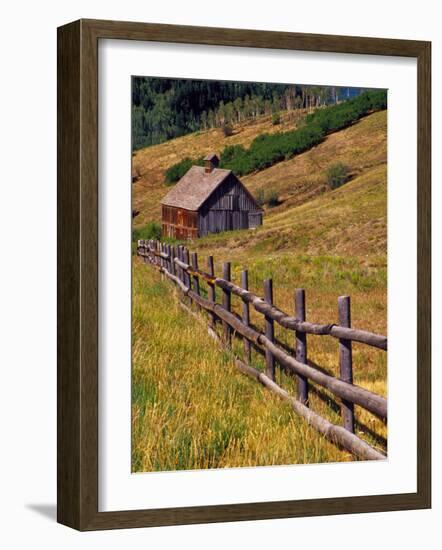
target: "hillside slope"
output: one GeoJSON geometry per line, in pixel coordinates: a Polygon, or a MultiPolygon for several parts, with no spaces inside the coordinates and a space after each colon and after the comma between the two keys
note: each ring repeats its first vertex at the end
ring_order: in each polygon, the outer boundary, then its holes
{"type": "Polygon", "coordinates": [[[239,145],[248,146],[259,134],[293,130],[304,117],[307,111],[298,111],[289,117],[287,113],[281,113],[281,125],[272,125],[271,116],[264,116],[234,126],[233,135],[226,138],[220,128],[197,132],[153,146],[138,150],[133,155],[132,161],[135,169],[139,171],[141,177],[133,186],[133,207],[141,212],[134,222],[137,227],[153,220],[158,220],[160,216],[159,202],[170,188],[165,185],[164,180],[165,170],[175,163],[187,157],[196,158],[212,152],[220,153],[227,145],[239,145]]]}
{"type": "MultiPolygon", "coordinates": [[[[210,235],[186,244],[192,252],[198,252],[199,266],[204,269],[210,254],[214,259],[216,275],[222,274],[223,262],[230,261],[232,281],[240,285],[241,270],[248,269],[249,290],[263,296],[263,280],[273,279],[273,304],[290,313],[294,313],[294,290],[302,287],[306,292],[307,320],[323,324],[337,322],[337,296],[348,295],[352,299],[352,326],[387,335],[387,111],[370,114],[350,127],[327,136],[323,142],[304,153],[266,169],[241,178],[254,195],[275,192],[281,204],[272,208],[266,207],[262,226],[254,230],[233,231],[210,235]],[[327,188],[325,170],[339,160],[349,167],[352,179],[334,192],[327,188]]],[[[134,440],[134,470],[155,469],[167,456],[183,467],[189,467],[187,457],[206,467],[211,465],[198,450],[193,458],[184,456],[182,440],[188,445],[189,439],[198,433],[196,449],[217,448],[204,420],[211,399],[214,403],[230,384],[242,384],[233,407],[220,402],[224,418],[234,418],[238,414],[247,423],[246,412],[252,411],[251,422],[266,415],[282,414],[267,395],[263,396],[236,377],[214,387],[212,396],[205,385],[192,396],[188,389],[180,396],[181,386],[174,377],[161,379],[166,390],[165,407],[169,406],[169,395],[174,396],[178,419],[186,418],[185,431],[169,420],[168,411],[157,406],[150,420],[145,418],[147,390],[137,383],[152,371],[158,380],[168,372],[161,360],[144,347],[153,333],[161,338],[149,342],[169,361],[165,351],[174,339],[179,323],[189,328],[189,340],[180,342],[179,349],[182,356],[172,359],[186,370],[183,380],[190,380],[195,373],[208,374],[208,380],[215,380],[214,374],[231,367],[212,349],[198,345],[193,350],[190,346],[198,337],[198,330],[191,319],[182,319],[183,312],[176,312],[168,301],[166,284],[159,288],[148,267],[134,257],[134,394],[141,397],[134,400],[133,416],[134,440]],[[172,448],[159,448],[156,426],[162,426],[162,417],[175,437],[172,448]],[[155,332],[148,324],[159,315],[162,330],[155,332]],[[193,417],[183,405],[196,402],[193,417]],[[201,357],[210,357],[208,364],[202,364],[201,357]],[[155,457],[156,464],[149,463],[150,457],[155,457]]],[[[239,143],[247,145],[262,131],[279,131],[281,127],[271,127],[271,121],[261,120],[236,131],[234,136],[225,139],[219,130],[194,134],[140,151],[133,158],[140,163],[142,178],[133,186],[134,207],[142,211],[134,221],[138,227],[151,220],[161,221],[159,202],[170,188],[164,185],[164,170],[179,159],[188,156],[195,158],[210,151],[220,152],[226,144],[239,143]]],[[[288,435],[265,441],[266,449],[275,449],[276,455],[269,456],[260,464],[285,463],[288,450],[292,461],[304,462],[306,447],[310,463],[317,461],[316,456],[325,454],[328,460],[334,460],[335,449],[327,450],[311,438],[304,448],[306,437],[299,431],[295,420],[288,419],[283,423],[288,435]]],[[[387,355],[377,349],[355,344],[353,348],[354,382],[371,391],[387,397],[387,355]]],[[[308,359],[312,366],[319,366],[339,378],[338,343],[331,337],[312,337],[308,341],[308,359]]],[[[357,433],[381,450],[386,448],[387,427],[363,409],[356,408],[357,433]]],[[[252,465],[255,440],[246,430],[241,436],[252,451],[252,458],[228,444],[217,458],[217,466],[252,465]]],[[[338,422],[339,405],[328,392],[311,391],[311,408],[338,422]]],[[[276,325],[276,338],[292,347],[294,335],[276,325]]],[[[264,319],[252,309],[250,313],[250,324],[264,330],[264,319]]],[[[239,316],[243,312],[240,298],[232,297],[232,308],[239,316]]],[[[261,359],[254,354],[253,365],[262,368],[261,359]]],[[[282,385],[294,393],[288,376],[282,385]]],[[[236,438],[234,434],[225,439],[231,442],[236,438]]]]}
{"type": "Polygon", "coordinates": [[[325,172],[330,165],[338,161],[347,165],[353,178],[363,175],[373,168],[387,163],[387,111],[380,111],[366,117],[348,128],[332,134],[316,147],[287,161],[278,163],[267,169],[248,176],[244,176],[242,180],[253,193],[269,190],[276,191],[281,202],[281,206],[271,209],[271,214],[301,204],[327,190],[325,172]]]}
{"type": "MultiPolygon", "coordinates": [[[[273,217],[304,203],[327,191],[325,175],[326,168],[338,160],[348,165],[354,181],[381,166],[386,167],[387,155],[387,111],[382,111],[370,115],[348,128],[330,135],[318,146],[285,162],[281,162],[269,168],[241,178],[253,194],[275,192],[280,200],[280,206],[266,210],[265,225],[271,225],[273,217]]],[[[152,220],[160,220],[160,201],[169,189],[164,183],[164,172],[170,165],[187,156],[194,157],[203,155],[211,151],[220,151],[228,144],[241,144],[247,146],[259,133],[285,130],[294,125],[285,118],[283,125],[273,126],[269,117],[265,117],[235,129],[235,134],[227,138],[218,130],[196,133],[155,146],[138,151],[132,160],[141,173],[141,177],[133,186],[133,207],[141,212],[134,221],[136,228],[152,220]]]]}
{"type": "Polygon", "coordinates": [[[311,200],[297,206],[271,209],[264,218],[264,225],[252,231],[235,231],[219,234],[214,234],[197,240],[193,246],[200,250],[207,249],[216,249],[218,253],[226,250],[231,257],[242,256],[246,251],[259,256],[270,253],[295,252],[299,254],[317,254],[363,256],[370,254],[379,255],[386,254],[387,236],[387,203],[386,199],[387,177],[386,165],[380,165],[369,169],[339,189],[320,194],[311,200]]]}

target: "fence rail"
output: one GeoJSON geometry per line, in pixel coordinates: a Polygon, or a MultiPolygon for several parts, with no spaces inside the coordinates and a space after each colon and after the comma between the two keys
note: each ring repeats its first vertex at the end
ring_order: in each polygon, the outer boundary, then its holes
{"type": "Polygon", "coordinates": [[[198,269],[198,257],[196,253],[189,254],[188,249],[181,245],[173,246],[151,240],[139,240],[137,252],[144,262],[152,264],[177,285],[196,307],[209,313],[210,327],[214,328],[216,320],[222,323],[223,331],[222,344],[230,349],[233,336],[239,336],[243,339],[245,362],[235,358],[239,371],[257,380],[291,404],[294,410],[330,440],[361,458],[373,460],[385,459],[385,455],[372,447],[354,434],[354,405],[358,405],[386,422],[388,410],[386,399],[353,383],[352,342],[358,342],[387,351],[387,337],[351,327],[350,298],[344,295],[338,299],[339,325],[310,323],[305,320],[305,293],[303,289],[295,290],[295,318],[273,305],[273,284],[271,279],[264,280],[264,299],[248,290],[248,271],[241,272],[241,288],[231,281],[230,261],[223,264],[223,277],[215,277],[213,257],[208,258],[208,272],[198,269]],[[339,340],[340,379],[330,375],[309,364],[307,360],[307,334],[320,336],[327,335],[339,340]],[[326,389],[342,400],[342,415],[343,427],[333,424],[310,409],[308,401],[308,380],[326,389]],[[287,372],[296,376],[298,389],[297,398],[291,396],[275,382],[275,368],[277,364],[287,372]],[[275,340],[274,323],[295,333],[293,353],[275,340]],[[265,355],[265,373],[251,366],[251,345],[265,355]],[[261,331],[250,325],[250,306],[264,317],[265,330],[261,331]],[[238,296],[242,301],[242,316],[232,311],[231,295],[238,296]],[[215,286],[221,289],[222,295],[222,304],[216,302],[215,286]],[[207,298],[203,297],[201,291],[203,282],[207,284],[207,298]]]}

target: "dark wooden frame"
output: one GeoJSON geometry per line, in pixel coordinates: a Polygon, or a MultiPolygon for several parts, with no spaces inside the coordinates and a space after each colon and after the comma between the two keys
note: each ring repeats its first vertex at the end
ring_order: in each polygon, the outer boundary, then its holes
{"type": "Polygon", "coordinates": [[[58,28],[58,380],[58,507],[58,522],[80,530],[90,530],[306,516],[429,508],[431,504],[431,375],[430,369],[431,323],[430,235],[431,167],[431,42],[262,31],[91,20],[80,20],[58,28]],[[417,59],[418,75],[418,191],[417,198],[418,220],[418,304],[417,449],[417,489],[416,493],[208,506],[105,512],[98,512],[98,188],[98,124],[98,40],[103,38],[230,46],[413,57],[417,59]]]}

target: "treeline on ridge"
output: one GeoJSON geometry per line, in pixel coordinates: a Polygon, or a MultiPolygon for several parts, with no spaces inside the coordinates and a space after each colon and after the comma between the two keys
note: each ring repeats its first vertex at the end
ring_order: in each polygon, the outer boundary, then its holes
{"type": "Polygon", "coordinates": [[[296,109],[316,107],[336,102],[345,97],[353,97],[361,92],[360,88],[348,88],[283,84],[169,79],[165,78],[133,77],[132,82],[132,146],[133,150],[159,143],[193,132],[237,123],[264,115],[277,115],[280,110],[292,111],[296,109]]]}
{"type": "MultiPolygon", "coordinates": [[[[247,149],[241,145],[228,146],[221,152],[220,167],[231,170],[240,176],[266,168],[276,163],[290,158],[309,149],[323,140],[328,133],[345,128],[370,112],[387,109],[387,94],[385,90],[379,91],[367,91],[352,99],[330,106],[318,109],[306,117],[304,125],[297,129],[285,132],[280,132],[272,134],[262,134],[255,138],[247,149]]],[[[202,159],[193,160],[188,157],[168,168],[165,174],[166,184],[172,184],[179,180],[193,164],[202,164],[202,159]]]]}

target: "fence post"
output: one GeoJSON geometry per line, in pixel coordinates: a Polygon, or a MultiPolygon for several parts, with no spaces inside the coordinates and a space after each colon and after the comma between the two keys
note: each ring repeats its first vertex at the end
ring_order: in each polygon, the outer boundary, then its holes
{"type": "MultiPolygon", "coordinates": [[[[161,255],[160,258],[160,266],[163,270],[165,267],[165,261],[163,257],[161,255]]],[[[160,250],[160,254],[164,253],[164,244],[160,242],[159,244],[160,250]]],[[[161,272],[161,276],[162,280],[165,280],[166,277],[165,276],[162,270],[161,272]]]]}
{"type": "MultiPolygon", "coordinates": [[[[243,300],[243,306],[242,317],[243,323],[247,326],[249,326],[250,320],[250,315],[249,306],[248,302],[243,300]]],[[[244,346],[245,360],[247,364],[251,364],[251,345],[249,341],[245,338],[243,338],[244,346]]],[[[243,289],[248,290],[248,270],[243,270],[241,273],[241,285],[243,289]]]]}
{"type": "MultiPolygon", "coordinates": [[[[295,356],[298,361],[307,365],[307,335],[305,332],[295,331],[295,356]]],[[[305,289],[295,289],[295,317],[300,321],[306,321],[305,293],[305,289]]],[[[308,378],[298,375],[297,374],[298,398],[304,405],[308,405],[308,378]]]]}
{"type": "MultiPolygon", "coordinates": [[[[186,287],[190,288],[191,286],[191,280],[190,276],[186,270],[184,270],[184,278],[186,287]]],[[[190,264],[189,255],[189,251],[187,247],[185,247],[184,250],[184,263],[188,264],[189,265],[190,264]]],[[[192,303],[192,301],[190,298],[190,303],[192,303]]]]}
{"type": "MultiPolygon", "coordinates": [[[[230,291],[223,289],[222,304],[225,310],[231,312],[231,295],[230,291]]],[[[232,334],[230,326],[227,323],[223,321],[224,337],[224,341],[229,348],[231,345],[231,334],[232,334]]],[[[231,280],[231,262],[223,262],[223,278],[227,281],[231,280]]]]}
{"type": "MultiPolygon", "coordinates": [[[[183,247],[182,245],[178,245],[178,251],[177,249],[178,255],[178,259],[181,261],[183,261],[183,247]]],[[[184,279],[183,270],[179,265],[178,268],[178,274],[180,281],[184,283],[184,279]]]]}
{"type": "MultiPolygon", "coordinates": [[[[353,383],[352,360],[352,344],[350,340],[340,339],[339,344],[340,372],[340,379],[351,384],[353,383]]],[[[351,328],[351,313],[350,296],[340,296],[338,299],[338,312],[339,324],[344,327],[351,328]]],[[[345,400],[342,400],[342,412],[344,428],[354,434],[354,404],[345,400]]]]}
{"type": "Polygon", "coordinates": [[[174,261],[175,255],[176,257],[175,250],[175,246],[171,245],[169,248],[170,262],[170,270],[172,275],[175,275],[176,273],[175,265],[174,261]]]}
{"type": "MultiPolygon", "coordinates": [[[[213,277],[215,276],[213,256],[208,256],[207,260],[207,264],[208,274],[213,277]]],[[[215,285],[212,283],[208,283],[208,298],[211,302],[215,303],[215,285]]],[[[211,311],[210,318],[210,328],[215,329],[215,322],[216,318],[214,313],[211,311]]]]}
{"type": "MultiPolygon", "coordinates": [[[[194,253],[191,253],[191,261],[192,269],[194,270],[198,270],[198,256],[196,252],[192,252],[194,253]]],[[[193,275],[193,287],[196,294],[200,295],[200,288],[199,277],[195,275],[194,277],[193,275]]],[[[200,309],[200,307],[198,304],[197,308],[200,309]]]]}
{"type": "MultiPolygon", "coordinates": [[[[275,362],[273,354],[267,349],[265,350],[266,366],[266,373],[269,378],[274,381],[275,379],[275,362]]],[[[273,284],[272,279],[265,279],[264,282],[264,299],[269,305],[273,305],[273,284]]],[[[274,340],[274,321],[269,317],[265,315],[265,335],[273,344],[274,340]]]]}
{"type": "Polygon", "coordinates": [[[166,244],[165,247],[166,255],[167,253],[168,257],[166,260],[166,268],[169,273],[171,272],[170,261],[170,245],[166,244]]]}

